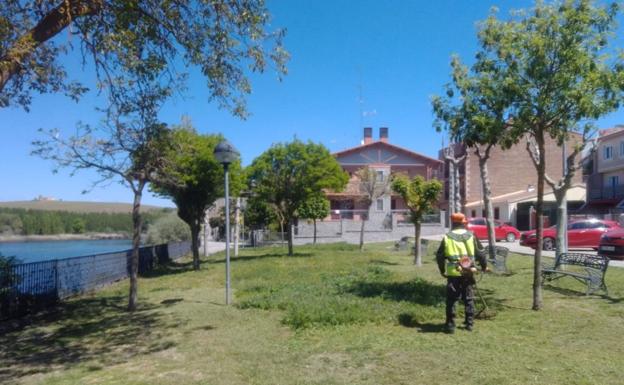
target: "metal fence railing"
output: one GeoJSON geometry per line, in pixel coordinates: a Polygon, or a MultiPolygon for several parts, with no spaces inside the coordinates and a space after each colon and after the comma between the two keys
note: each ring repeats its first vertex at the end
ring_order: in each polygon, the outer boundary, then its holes
{"type": "MultiPolygon", "coordinates": [[[[126,250],[119,252],[101,254],[3,266],[0,270],[0,320],[10,318],[18,317],[30,311],[45,307],[58,301],[71,296],[87,292],[128,277],[132,250],[126,250]]],[[[159,264],[178,259],[190,252],[190,241],[142,247],[139,251],[139,274],[144,274],[152,270],[159,264]]]]}
{"type": "MultiPolygon", "coordinates": [[[[402,225],[411,225],[412,223],[411,218],[411,214],[409,210],[392,210],[392,215],[397,219],[397,224],[402,225]]],[[[437,213],[427,214],[423,216],[421,223],[426,224],[436,224],[441,223],[441,216],[440,212],[437,213]]]]}

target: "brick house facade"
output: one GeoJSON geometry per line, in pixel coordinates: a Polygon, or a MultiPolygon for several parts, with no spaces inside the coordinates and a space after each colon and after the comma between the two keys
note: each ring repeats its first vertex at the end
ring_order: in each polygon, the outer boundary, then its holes
{"type": "Polygon", "coordinates": [[[586,161],[584,170],[586,174],[587,192],[587,204],[582,211],[598,214],[605,214],[611,212],[620,212],[624,207],[624,126],[620,125],[609,129],[601,130],[595,144],[586,161]]]}
{"type": "MultiPolygon", "coordinates": [[[[526,148],[526,140],[521,140],[519,143],[506,150],[496,147],[491,150],[491,156],[488,162],[488,166],[494,211],[494,217],[504,222],[509,222],[520,228],[527,228],[530,221],[528,217],[531,206],[535,204],[537,197],[537,174],[526,148]]],[[[485,215],[482,200],[482,185],[479,167],[479,160],[472,150],[461,144],[455,144],[456,152],[460,155],[466,154],[466,159],[460,167],[460,179],[462,202],[465,214],[470,217],[480,217],[485,215]]],[[[554,139],[547,138],[545,151],[546,157],[546,172],[551,178],[558,179],[562,176],[562,149],[554,139]]],[[[572,183],[574,187],[568,194],[569,205],[571,209],[579,208],[585,201],[584,187],[582,180],[582,174],[579,170],[575,175],[572,183]]],[[[546,184],[545,190],[546,216],[554,216],[554,196],[546,184]]],[[[568,153],[582,140],[581,136],[573,133],[566,144],[568,153]]],[[[445,172],[445,200],[442,207],[448,207],[448,172],[445,172]]],[[[443,154],[445,150],[440,150],[440,159],[444,159],[443,154]]]]}

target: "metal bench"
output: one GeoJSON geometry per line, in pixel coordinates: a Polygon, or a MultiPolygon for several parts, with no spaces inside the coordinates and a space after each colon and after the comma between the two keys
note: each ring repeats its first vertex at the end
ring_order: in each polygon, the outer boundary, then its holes
{"type": "MultiPolygon", "coordinates": [[[[488,264],[493,266],[492,270],[496,273],[503,274],[508,273],[507,265],[506,263],[509,250],[508,248],[500,246],[495,246],[495,258],[493,259],[488,258],[488,264]]],[[[487,245],[486,250],[487,252],[487,245]]]]}
{"type": "Polygon", "coordinates": [[[409,240],[409,237],[405,236],[406,237],[402,237],[400,240],[396,242],[394,246],[396,251],[408,250],[411,243],[409,240]]]}
{"type": "Polygon", "coordinates": [[[553,281],[565,276],[570,276],[587,285],[586,295],[588,295],[600,290],[604,290],[607,294],[607,288],[604,279],[609,262],[609,258],[601,255],[596,255],[577,253],[561,253],[555,260],[554,266],[543,266],[541,270],[542,278],[542,284],[546,281],[553,281]],[[566,266],[579,266],[585,271],[571,270],[566,269],[566,266]]]}

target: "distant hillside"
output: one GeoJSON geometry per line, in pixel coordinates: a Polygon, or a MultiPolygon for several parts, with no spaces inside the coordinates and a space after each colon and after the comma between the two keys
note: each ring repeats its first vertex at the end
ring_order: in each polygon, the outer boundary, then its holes
{"type": "MultiPolygon", "coordinates": [[[[132,204],[124,203],[92,202],[51,201],[12,201],[8,202],[0,202],[0,207],[5,208],[14,208],[53,211],[63,211],[81,213],[131,213],[132,209],[132,204]]],[[[142,212],[166,210],[168,208],[148,205],[141,205],[142,212]]]]}

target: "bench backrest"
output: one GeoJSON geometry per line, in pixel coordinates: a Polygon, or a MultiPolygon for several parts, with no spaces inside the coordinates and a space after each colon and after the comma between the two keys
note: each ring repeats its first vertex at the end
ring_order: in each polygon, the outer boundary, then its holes
{"type": "Polygon", "coordinates": [[[603,271],[606,271],[609,262],[609,258],[601,255],[595,255],[579,253],[562,253],[556,258],[555,267],[556,269],[561,265],[574,265],[592,268],[603,271]]]}

